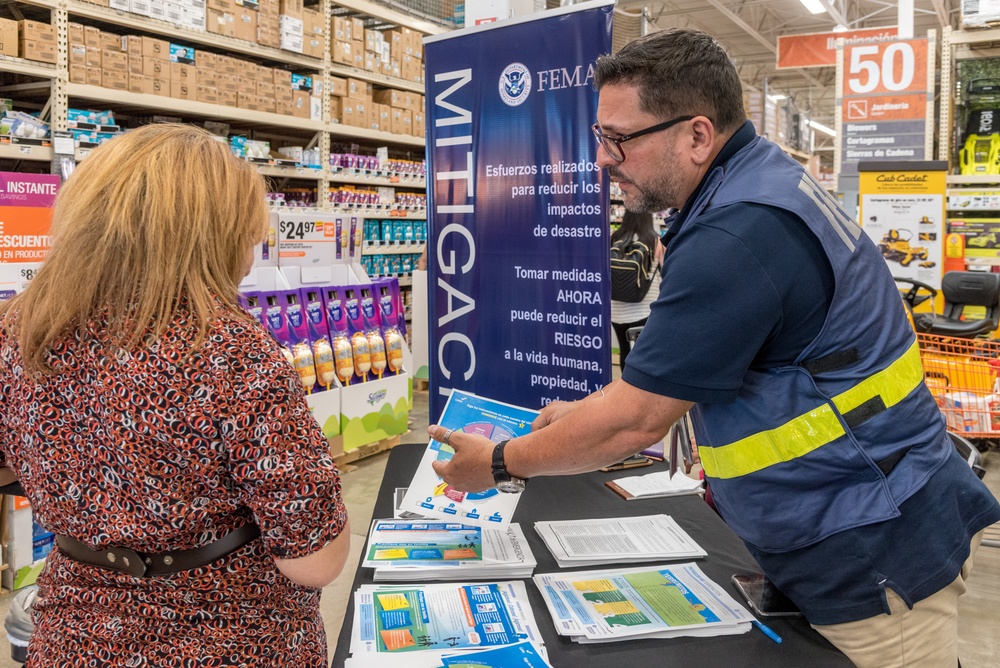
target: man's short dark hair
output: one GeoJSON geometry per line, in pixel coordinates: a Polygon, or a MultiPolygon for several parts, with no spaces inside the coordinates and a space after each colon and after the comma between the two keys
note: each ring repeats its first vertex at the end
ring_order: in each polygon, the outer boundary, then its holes
{"type": "Polygon", "coordinates": [[[617,53],[601,56],[596,62],[594,81],[598,89],[609,84],[623,84],[637,87],[642,110],[666,120],[686,114],[706,115],[720,132],[734,132],[746,119],[742,96],[742,87],[734,64],[720,44],[708,34],[695,30],[671,29],[650,34],[630,42],[617,53]]]}

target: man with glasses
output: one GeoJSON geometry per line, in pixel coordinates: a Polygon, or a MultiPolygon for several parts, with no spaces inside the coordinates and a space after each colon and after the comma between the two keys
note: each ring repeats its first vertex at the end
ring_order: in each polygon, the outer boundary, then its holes
{"type": "MultiPolygon", "coordinates": [[[[486,439],[457,431],[450,439],[455,458],[434,468],[450,484],[462,490],[510,489],[510,479],[589,471],[619,460],[662,438],[672,424],[690,410],[702,462],[720,514],[747,545],[766,575],[800,607],[811,624],[860,666],[952,666],[957,664],[957,603],[981,529],[1000,519],[1000,506],[950,444],[941,414],[926,387],[913,333],[884,260],[860,229],[794,160],[755,133],[743,110],[741,85],[733,63],[715,39],[698,31],[672,30],[648,35],[597,61],[594,79],[600,94],[594,133],[599,143],[598,162],[621,187],[627,209],[641,213],[680,208],[663,239],[666,249],[660,293],[619,380],[581,401],[551,404],[543,410],[531,434],[494,446],[486,439]]],[[[440,440],[444,430],[431,425],[429,435],[440,440]]]]}

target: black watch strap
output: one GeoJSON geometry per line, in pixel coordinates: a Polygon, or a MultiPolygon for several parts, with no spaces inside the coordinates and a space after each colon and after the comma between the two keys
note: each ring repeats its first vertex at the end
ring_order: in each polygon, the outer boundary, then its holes
{"type": "Polygon", "coordinates": [[[492,454],[492,464],[491,464],[494,481],[496,483],[506,482],[512,479],[506,468],[504,457],[504,450],[510,439],[506,439],[496,444],[492,454]]]}

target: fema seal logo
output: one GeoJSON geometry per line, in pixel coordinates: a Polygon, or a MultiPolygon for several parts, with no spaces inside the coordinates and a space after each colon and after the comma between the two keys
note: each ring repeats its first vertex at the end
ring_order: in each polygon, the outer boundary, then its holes
{"type": "Polygon", "coordinates": [[[527,68],[521,63],[512,63],[503,70],[499,80],[499,94],[504,103],[511,107],[521,105],[528,97],[531,91],[531,75],[527,68]]]}

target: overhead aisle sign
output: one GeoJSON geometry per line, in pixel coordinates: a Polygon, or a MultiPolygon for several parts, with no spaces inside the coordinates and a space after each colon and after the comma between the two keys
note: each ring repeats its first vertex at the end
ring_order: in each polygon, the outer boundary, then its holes
{"type": "Polygon", "coordinates": [[[835,171],[843,176],[858,175],[858,162],[868,160],[923,160],[930,156],[933,133],[934,31],[924,38],[842,46],[838,60],[838,124],[840,140],[837,147],[835,171]]]}
{"type": "Polygon", "coordinates": [[[425,40],[425,67],[428,173],[428,278],[431,421],[439,416],[451,391],[457,389],[536,410],[551,401],[580,399],[610,381],[608,179],[596,164],[597,144],[589,127],[596,121],[597,95],[593,85],[593,65],[598,56],[611,51],[612,2],[602,0],[560,8],[526,17],[435,36],[425,40]]]}
{"type": "Polygon", "coordinates": [[[842,38],[847,45],[875,43],[895,38],[898,32],[896,26],[841,32],[830,32],[777,36],[777,69],[836,66],[837,40],[842,38]]]}

